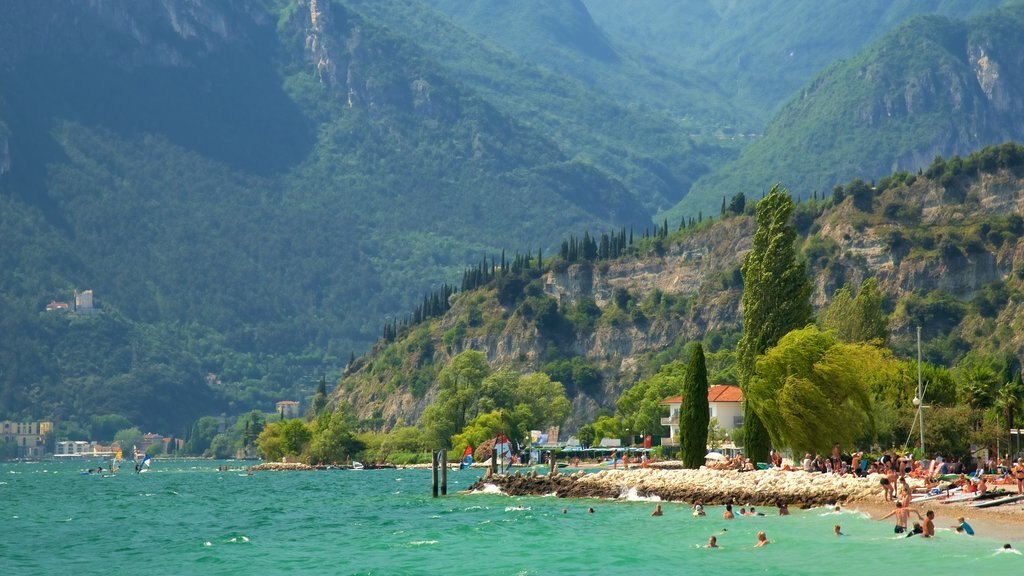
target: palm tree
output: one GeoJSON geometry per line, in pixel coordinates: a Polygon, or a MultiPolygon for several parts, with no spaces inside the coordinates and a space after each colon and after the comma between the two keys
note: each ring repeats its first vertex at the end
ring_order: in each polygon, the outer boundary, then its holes
{"type": "MultiPolygon", "coordinates": [[[[1006,383],[998,392],[996,397],[995,406],[1003,415],[1005,424],[1007,430],[1012,429],[1015,421],[1015,416],[1021,412],[1022,406],[1024,406],[1024,382],[1019,371],[1012,381],[1006,383]]],[[[1010,439],[1012,442],[1012,435],[1010,435],[1010,439]]]]}

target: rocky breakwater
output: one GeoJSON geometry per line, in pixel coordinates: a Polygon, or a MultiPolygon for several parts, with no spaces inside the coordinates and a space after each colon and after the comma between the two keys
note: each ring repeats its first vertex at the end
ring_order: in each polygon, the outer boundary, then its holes
{"type": "Polygon", "coordinates": [[[248,470],[253,471],[301,471],[314,470],[315,468],[307,464],[294,462],[266,462],[261,464],[253,466],[248,470]]]}
{"type": "Polygon", "coordinates": [[[711,505],[731,503],[773,506],[781,502],[798,506],[815,506],[842,502],[867,501],[883,502],[883,492],[879,483],[880,476],[873,475],[866,478],[840,477],[825,474],[771,470],[739,472],[705,469],[696,470],[609,470],[593,473],[580,472],[550,476],[531,474],[488,475],[473,485],[469,490],[485,490],[492,484],[508,495],[555,495],[561,497],[621,498],[633,495],[640,497],[657,497],[665,501],[701,502],[711,505]]]}

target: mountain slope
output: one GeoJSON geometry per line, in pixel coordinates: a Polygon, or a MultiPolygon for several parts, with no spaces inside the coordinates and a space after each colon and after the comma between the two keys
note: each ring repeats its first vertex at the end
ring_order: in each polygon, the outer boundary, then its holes
{"type": "MultiPolygon", "coordinates": [[[[0,344],[6,368],[0,376],[3,415],[84,420],[107,411],[133,414],[139,425],[177,427],[208,410],[268,409],[280,396],[303,397],[322,373],[341,370],[350,354],[372,340],[384,315],[407,308],[431,285],[454,278],[463,265],[511,240],[544,248],[574,229],[650,220],[621,183],[589,164],[573,160],[555,144],[450,78],[415,46],[336,2],[135,3],[70,1],[5,4],[5,35],[0,36],[0,123],[0,202],[6,207],[0,223],[4,304],[46,337],[0,344]],[[143,414],[134,409],[139,396],[124,392],[158,365],[180,374],[179,411],[160,405],[143,414]],[[71,331],[102,331],[110,318],[133,336],[100,344],[88,353],[111,360],[86,362],[54,352],[71,331]],[[70,300],[74,289],[94,288],[102,313],[99,317],[54,317],[40,311],[50,300],[70,300]],[[120,393],[83,396],[69,407],[67,389],[87,379],[126,382],[120,393]],[[41,358],[52,367],[30,378],[41,358]]],[[[22,330],[5,322],[4,334],[22,330]]]]}
{"type": "Polygon", "coordinates": [[[763,137],[743,151],[738,159],[701,179],[671,215],[715,207],[723,197],[742,191],[750,194],[781,180],[803,198],[832,189],[833,185],[857,177],[873,179],[898,169],[916,170],[927,165],[935,155],[961,154],[985,145],[1024,138],[1024,126],[1020,113],[1024,104],[1024,66],[1022,37],[1015,33],[1024,23],[1024,3],[962,22],[931,16],[910,20],[850,60],[838,62],[825,71],[785,105],[766,128],[763,137]]]}
{"type": "MultiPolygon", "coordinates": [[[[454,295],[447,313],[401,330],[394,341],[380,340],[371,355],[354,363],[332,396],[376,428],[416,423],[424,407],[435,397],[436,373],[464,349],[484,352],[492,366],[522,371],[543,371],[564,384],[575,411],[562,428],[570,432],[614,407],[621,393],[669,362],[683,357],[686,344],[702,340],[708,353],[709,379],[736,383],[732,352],[742,325],[740,264],[751,245],[755,217],[745,212],[666,235],[629,242],[621,257],[565,260],[562,255],[549,260],[545,269],[501,270],[484,287],[454,295]]],[[[886,177],[874,188],[855,180],[832,198],[801,202],[792,216],[815,288],[811,302],[821,311],[839,287],[876,277],[889,315],[889,344],[898,358],[914,356],[914,327],[922,326],[924,359],[936,365],[953,365],[970,353],[1020,357],[1024,350],[1020,327],[1024,322],[1024,172],[1024,146],[1008,144],[931,165],[922,177],[900,172],[886,177]]]]}
{"type": "MultiPolygon", "coordinates": [[[[346,0],[358,11],[416,42],[452,76],[486,98],[500,110],[548,138],[572,156],[582,158],[620,178],[640,204],[653,211],[664,209],[680,199],[696,179],[715,165],[736,155],[733,150],[694,140],[689,135],[692,129],[687,122],[660,111],[655,106],[637,106],[634,99],[627,99],[527,60],[466,30],[424,2],[391,0],[346,0]]],[[[531,13],[525,4],[508,4],[501,9],[525,16],[531,13]]],[[[609,65],[600,61],[595,67],[602,69],[609,65]]]]}
{"type": "Polygon", "coordinates": [[[941,2],[921,2],[914,0],[871,0],[853,3],[809,0],[761,0],[757,2],[742,0],[635,0],[628,2],[613,0],[584,0],[593,17],[614,43],[662,60],[681,61],[687,66],[702,70],[719,84],[735,106],[751,113],[758,127],[768,120],[781,104],[809,80],[837,59],[852,56],[915,14],[935,14],[959,19],[996,7],[1001,0],[945,0],[941,2]]]}

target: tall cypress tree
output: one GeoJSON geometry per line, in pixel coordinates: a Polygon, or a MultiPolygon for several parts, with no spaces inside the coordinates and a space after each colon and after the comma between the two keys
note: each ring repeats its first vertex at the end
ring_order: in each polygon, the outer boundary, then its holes
{"type": "Polygon", "coordinates": [[[708,385],[705,358],[701,344],[697,343],[689,361],[683,388],[679,427],[681,435],[681,457],[685,468],[699,468],[705,461],[710,412],[708,398],[708,385]]]}
{"type": "MultiPolygon", "coordinates": [[[[756,357],[775,345],[781,337],[796,328],[802,328],[812,321],[810,298],[812,287],[803,263],[797,260],[795,241],[798,235],[789,220],[795,206],[788,192],[777,185],[756,206],[757,229],[754,235],[752,249],[745,259],[741,269],[744,283],[742,302],[744,321],[743,334],[737,346],[737,365],[744,393],[754,371],[756,357]]],[[[752,410],[744,397],[744,439],[746,454],[755,462],[767,462],[770,440],[762,420],[752,410]]]]}

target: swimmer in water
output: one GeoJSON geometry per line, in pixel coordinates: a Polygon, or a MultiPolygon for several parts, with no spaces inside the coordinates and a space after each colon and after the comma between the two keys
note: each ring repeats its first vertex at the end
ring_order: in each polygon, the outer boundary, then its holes
{"type": "Polygon", "coordinates": [[[765,531],[759,531],[757,535],[757,543],[754,547],[762,547],[769,544],[771,542],[767,538],[765,531]]]}
{"type": "Polygon", "coordinates": [[[707,548],[720,548],[717,544],[717,540],[716,536],[710,536],[708,542],[709,543],[703,547],[707,548]]]}
{"type": "Polygon", "coordinates": [[[656,504],[656,506],[654,510],[651,514],[651,516],[662,516],[663,514],[662,508],[661,504],[656,504]]]}
{"type": "Polygon", "coordinates": [[[837,536],[844,536],[844,535],[841,531],[841,526],[837,523],[834,527],[834,534],[837,536]]]}
{"type": "Polygon", "coordinates": [[[723,514],[723,519],[729,520],[730,519],[734,519],[735,515],[732,509],[732,504],[726,504],[725,511],[723,514]]]}

